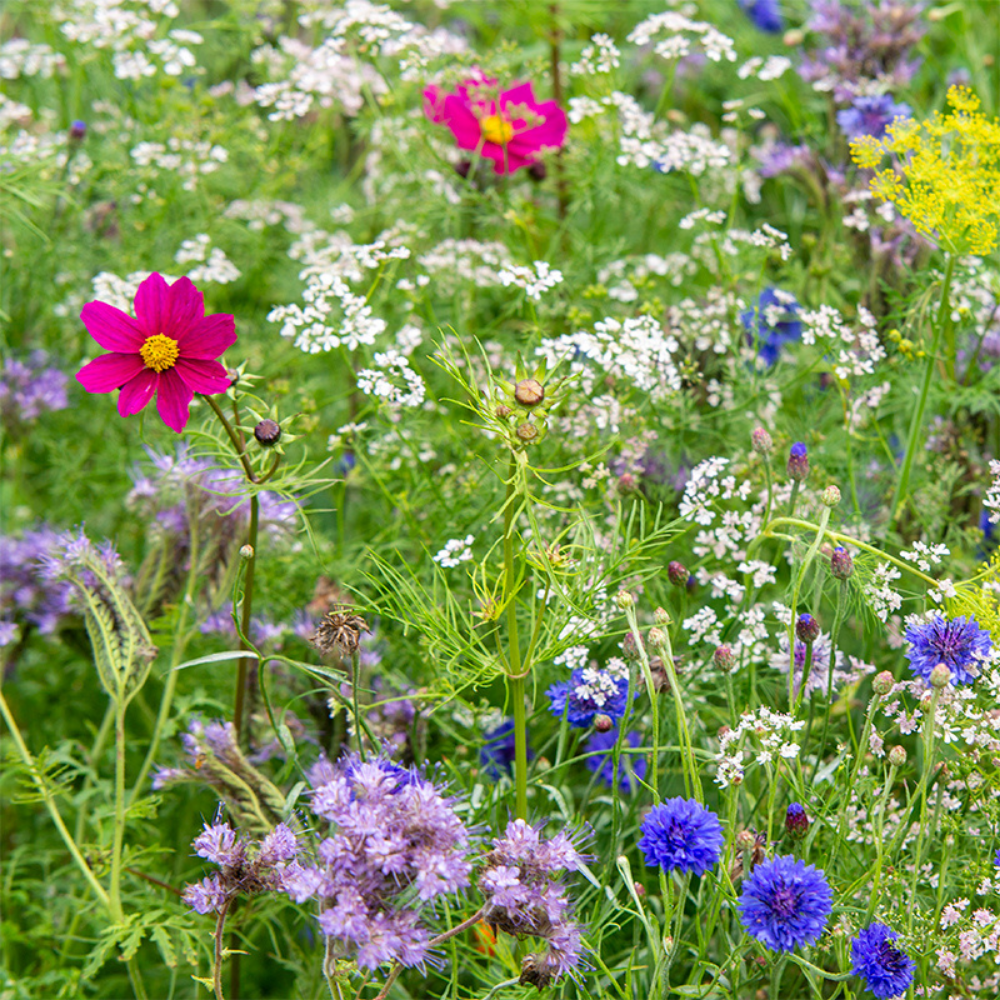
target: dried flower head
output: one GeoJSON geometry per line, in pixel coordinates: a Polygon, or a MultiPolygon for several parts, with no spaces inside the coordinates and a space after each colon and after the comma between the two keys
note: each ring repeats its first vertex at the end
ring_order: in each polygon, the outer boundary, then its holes
{"type": "Polygon", "coordinates": [[[360,648],[361,634],[371,632],[365,620],[359,615],[345,608],[326,612],[310,641],[321,653],[328,654],[335,651],[342,656],[351,656],[360,648]]]}

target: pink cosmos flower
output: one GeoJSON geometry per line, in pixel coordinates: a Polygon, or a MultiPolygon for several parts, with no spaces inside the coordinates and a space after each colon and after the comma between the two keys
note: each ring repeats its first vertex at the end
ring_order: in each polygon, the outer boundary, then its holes
{"type": "Polygon", "coordinates": [[[80,316],[89,333],[102,347],[112,352],[87,363],[75,376],[89,393],[103,393],[119,389],[118,410],[123,418],[141,411],[156,394],[158,413],[166,424],[180,434],[189,419],[189,406],[195,392],[211,395],[227,391],[231,381],[224,367],[214,360],[236,341],[234,316],[226,314],[204,315],[203,297],[188,278],[182,278],[169,285],[159,273],[153,273],[139,285],[134,301],[135,318],[103,301],[87,302],[80,316]]]}
{"type": "Polygon", "coordinates": [[[424,90],[425,113],[433,122],[448,125],[455,137],[459,148],[476,151],[493,161],[496,174],[512,173],[535,162],[543,149],[560,147],[564,144],[568,125],[566,115],[554,100],[538,102],[534,97],[531,82],[516,84],[509,89],[501,89],[495,79],[472,78],[458,85],[456,93],[448,93],[433,85],[424,90]]]}

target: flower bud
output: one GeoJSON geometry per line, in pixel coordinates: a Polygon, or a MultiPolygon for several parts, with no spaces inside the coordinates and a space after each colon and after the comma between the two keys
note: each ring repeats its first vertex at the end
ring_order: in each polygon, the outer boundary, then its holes
{"type": "Polygon", "coordinates": [[[791,446],[787,467],[787,474],[790,479],[797,482],[802,482],[808,477],[809,471],[808,451],[806,445],[800,441],[791,446]]]}
{"type": "Polygon", "coordinates": [[[275,421],[271,419],[264,419],[257,424],[254,429],[254,436],[258,443],[265,447],[270,447],[278,443],[282,434],[282,430],[279,424],[275,421]]]}
{"type": "Polygon", "coordinates": [[[517,382],[514,391],[514,398],[519,405],[529,408],[539,405],[545,398],[544,387],[536,378],[530,378],[517,382]]]}
{"type": "Polygon", "coordinates": [[[841,490],[835,485],[830,485],[826,487],[821,495],[821,502],[826,506],[832,508],[838,506],[841,501],[841,490]]]}
{"type": "Polygon", "coordinates": [[[239,551],[240,560],[247,561],[253,559],[255,553],[254,551],[254,547],[249,544],[244,544],[239,551]]]}
{"type": "Polygon", "coordinates": [[[715,649],[713,656],[713,662],[716,668],[725,673],[729,673],[735,665],[735,657],[731,648],[729,645],[721,645],[715,649]]]}
{"type": "Polygon", "coordinates": [[[630,473],[623,473],[619,478],[616,484],[616,489],[619,495],[626,496],[634,494],[638,491],[638,484],[634,475],[630,473]]]}
{"type": "Polygon", "coordinates": [[[688,575],[688,571],[684,565],[678,561],[672,561],[668,564],[667,571],[668,578],[671,584],[680,587],[686,586],[688,575]]]}
{"type": "Polygon", "coordinates": [[[884,696],[889,694],[895,683],[895,679],[891,672],[887,671],[882,671],[873,679],[873,690],[877,695],[884,696]]]}
{"type": "Polygon", "coordinates": [[[634,882],[634,887],[636,894],[640,898],[645,897],[646,893],[645,887],[639,882],[634,882]]]}
{"type": "Polygon", "coordinates": [[[814,642],[820,633],[820,628],[819,624],[814,617],[807,613],[802,613],[796,622],[795,631],[797,638],[802,642],[809,644],[814,642]]]}
{"type": "Polygon", "coordinates": [[[539,182],[544,180],[547,175],[547,168],[543,161],[535,161],[528,167],[528,173],[533,180],[539,182]]]}
{"type": "Polygon", "coordinates": [[[934,667],[930,674],[930,682],[931,686],[937,689],[942,689],[950,684],[951,676],[951,672],[948,666],[944,663],[940,663],[934,667]]]}
{"type": "Polygon", "coordinates": [[[904,765],[907,760],[907,753],[904,747],[897,745],[891,748],[888,754],[889,763],[893,766],[898,768],[904,765]]]}
{"type": "Polygon", "coordinates": [[[593,725],[597,732],[606,733],[610,731],[613,727],[613,720],[607,714],[598,714],[594,716],[593,725]]]}
{"type": "Polygon", "coordinates": [[[786,832],[793,841],[801,840],[807,833],[810,823],[807,813],[803,806],[798,803],[793,803],[788,806],[786,814],[785,825],[786,832]]]}
{"type": "Polygon", "coordinates": [[[837,579],[842,580],[846,580],[852,575],[853,569],[853,560],[849,552],[843,546],[839,546],[833,549],[830,559],[830,566],[832,575],[837,579]]]}
{"type": "Polygon", "coordinates": [[[756,836],[753,831],[745,829],[736,834],[735,845],[738,851],[749,851],[754,849],[756,844],[756,836]]]}
{"type": "Polygon", "coordinates": [[[622,643],[622,649],[624,658],[630,662],[635,662],[640,658],[639,647],[637,639],[634,633],[631,631],[625,634],[622,643]]]}
{"type": "Polygon", "coordinates": [[[538,437],[538,428],[532,423],[525,422],[517,426],[515,433],[519,440],[526,444],[534,442],[538,437]]]}
{"type": "Polygon", "coordinates": [[[774,446],[773,439],[766,429],[760,426],[756,426],[752,432],[751,437],[751,443],[753,451],[761,455],[766,456],[771,454],[774,446]]]}
{"type": "Polygon", "coordinates": [[[634,600],[631,594],[625,590],[621,590],[616,595],[614,599],[616,605],[618,609],[623,610],[633,606],[634,600]]]}
{"type": "Polygon", "coordinates": [[[504,420],[510,416],[513,411],[510,407],[504,404],[499,404],[495,410],[495,414],[498,419],[504,420]]]}
{"type": "Polygon", "coordinates": [[[672,620],[670,615],[666,610],[661,607],[655,608],[654,615],[653,614],[655,624],[660,627],[664,627],[670,625],[672,620]]]}
{"type": "Polygon", "coordinates": [[[470,171],[472,166],[471,161],[467,160],[462,160],[455,164],[454,165],[454,169],[457,174],[464,179],[468,177],[470,171]]]}
{"type": "Polygon", "coordinates": [[[69,131],[69,139],[80,142],[85,138],[87,130],[87,122],[80,120],[74,120],[71,124],[69,131]]]}

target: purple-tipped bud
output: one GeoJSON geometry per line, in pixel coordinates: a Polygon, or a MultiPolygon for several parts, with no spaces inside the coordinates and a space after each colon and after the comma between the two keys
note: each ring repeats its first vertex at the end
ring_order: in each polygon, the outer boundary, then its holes
{"type": "Polygon", "coordinates": [[[759,426],[754,428],[751,435],[751,443],[753,451],[766,457],[772,453],[774,445],[772,437],[764,427],[759,426]]]}
{"type": "Polygon", "coordinates": [[[880,696],[885,696],[889,694],[895,683],[895,679],[891,672],[886,670],[877,674],[873,681],[873,691],[880,696]]]}
{"type": "Polygon", "coordinates": [[[797,482],[802,482],[808,477],[809,469],[808,451],[806,445],[800,441],[791,446],[787,467],[787,474],[790,479],[797,482]]]}
{"type": "Polygon", "coordinates": [[[803,806],[798,803],[791,803],[787,809],[785,823],[786,834],[793,840],[801,840],[806,834],[810,825],[808,816],[803,806]]]}
{"type": "Polygon", "coordinates": [[[837,579],[846,580],[852,575],[853,569],[853,560],[849,552],[843,546],[839,546],[833,549],[830,559],[830,566],[832,575],[837,579]]]}
{"type": "Polygon", "coordinates": [[[672,621],[671,617],[667,611],[661,607],[655,608],[654,615],[653,614],[655,624],[660,627],[664,627],[670,625],[672,621]]]}
{"type": "Polygon", "coordinates": [[[753,850],[756,844],[756,836],[753,831],[744,829],[737,834],[735,840],[735,845],[738,851],[748,851],[753,850]]]}
{"type": "Polygon", "coordinates": [[[889,763],[894,767],[900,767],[906,764],[907,758],[907,753],[904,747],[897,745],[889,749],[888,757],[889,763]]]}
{"type": "Polygon", "coordinates": [[[69,131],[69,136],[71,140],[77,141],[81,141],[85,138],[87,130],[87,122],[80,120],[74,120],[71,124],[69,131]]]}
{"type": "Polygon", "coordinates": [[[595,729],[601,733],[607,733],[612,729],[614,724],[612,718],[605,714],[599,714],[594,716],[593,724],[595,729]]]}
{"type": "Polygon", "coordinates": [[[820,634],[820,627],[818,622],[808,613],[801,614],[796,623],[795,630],[797,638],[804,643],[813,643],[820,634]]]}
{"type": "Polygon", "coordinates": [[[623,473],[619,478],[616,484],[616,488],[618,493],[623,496],[634,494],[638,491],[638,484],[635,476],[630,473],[623,473]]]}
{"type": "Polygon", "coordinates": [[[730,672],[733,668],[735,664],[735,657],[730,646],[726,645],[721,645],[715,649],[713,656],[714,665],[720,670],[726,673],[730,672]]]}
{"type": "Polygon", "coordinates": [[[687,569],[680,561],[672,561],[668,564],[667,571],[668,578],[671,584],[679,587],[686,586],[689,574],[687,569]]]}
{"type": "Polygon", "coordinates": [[[271,419],[264,419],[257,424],[254,429],[254,436],[258,443],[265,447],[270,447],[278,443],[282,434],[282,430],[279,424],[275,421],[271,419]]]}
{"type": "Polygon", "coordinates": [[[517,383],[514,390],[514,398],[519,405],[529,408],[539,405],[545,398],[544,387],[536,378],[528,378],[517,383]]]}
{"type": "Polygon", "coordinates": [[[663,630],[658,627],[654,627],[649,630],[648,636],[650,645],[656,649],[663,649],[666,645],[666,636],[663,630]]]}
{"type": "Polygon", "coordinates": [[[693,573],[688,578],[686,582],[686,589],[689,593],[693,593],[697,586],[697,580],[693,573]]]}
{"type": "Polygon", "coordinates": [[[639,660],[640,654],[637,639],[634,633],[630,631],[623,637],[622,646],[623,656],[627,661],[632,662],[639,660]]]}

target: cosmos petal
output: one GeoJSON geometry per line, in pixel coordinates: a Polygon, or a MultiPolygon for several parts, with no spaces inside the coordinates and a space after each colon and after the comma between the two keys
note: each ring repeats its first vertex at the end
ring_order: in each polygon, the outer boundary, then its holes
{"type": "Polygon", "coordinates": [[[177,361],[174,369],[184,382],[195,392],[206,394],[215,394],[225,392],[231,384],[231,380],[225,368],[216,361],[206,360],[193,360],[182,358],[177,361]]]}
{"type": "Polygon", "coordinates": [[[187,360],[215,360],[236,342],[236,337],[234,316],[227,314],[213,314],[198,321],[184,334],[178,340],[181,357],[187,360]]]}
{"type": "Polygon", "coordinates": [[[91,336],[106,350],[123,353],[137,353],[147,337],[138,322],[126,313],[106,303],[99,301],[86,303],[81,312],[80,317],[91,336]]]}
{"type": "Polygon", "coordinates": [[[110,353],[97,358],[85,365],[76,375],[77,380],[88,392],[95,393],[110,392],[123,386],[146,368],[139,354],[110,353]]]}
{"type": "Polygon", "coordinates": [[[131,416],[140,411],[146,406],[156,391],[161,376],[153,370],[143,368],[143,370],[122,387],[118,400],[118,413],[123,417],[131,416]]]}
{"type": "Polygon", "coordinates": [[[134,300],[134,308],[138,319],[147,337],[165,332],[169,318],[168,303],[168,286],[164,278],[158,273],[153,273],[140,284],[134,300]]]}
{"type": "Polygon", "coordinates": [[[175,370],[171,369],[161,374],[157,398],[157,409],[165,424],[179,434],[183,431],[189,419],[189,406],[194,394],[192,390],[175,370]]]}

